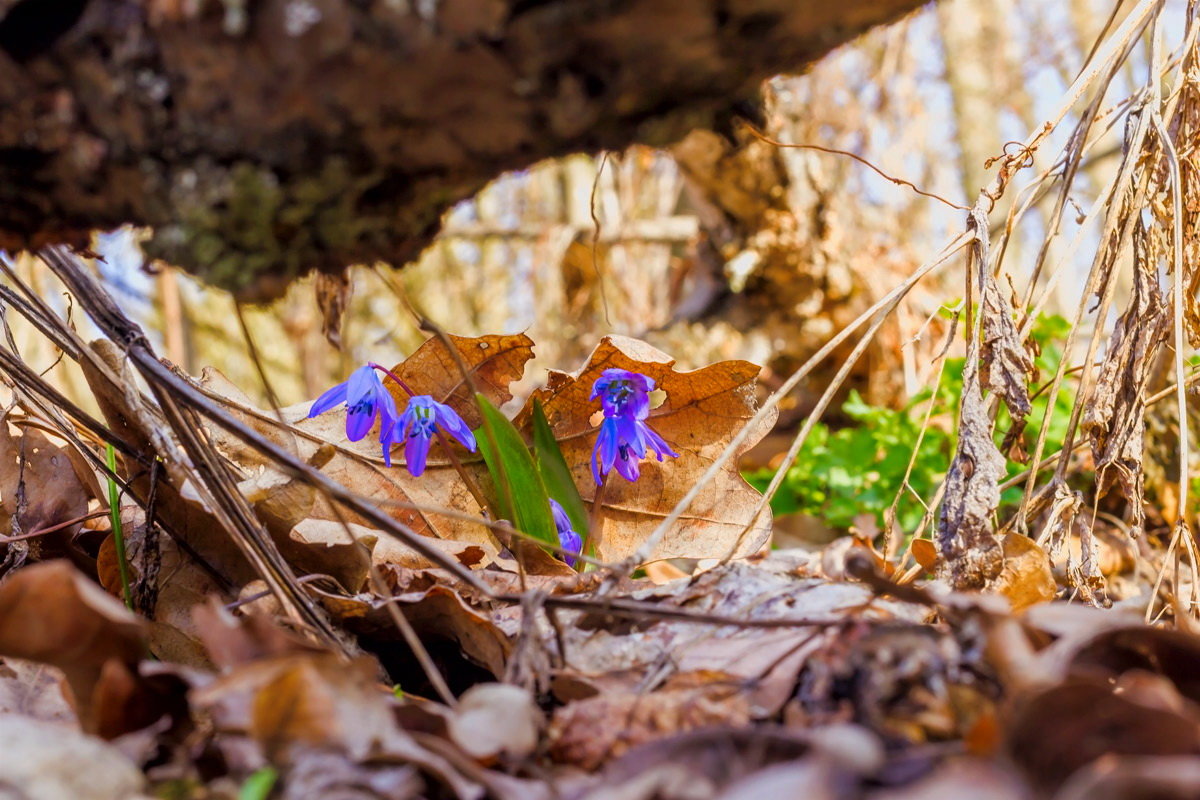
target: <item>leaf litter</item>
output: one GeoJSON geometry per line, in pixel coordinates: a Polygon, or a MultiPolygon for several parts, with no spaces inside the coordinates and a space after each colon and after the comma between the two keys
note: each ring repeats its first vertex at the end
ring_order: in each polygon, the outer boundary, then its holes
{"type": "MultiPolygon", "coordinates": [[[[230,474],[312,599],[341,633],[345,650],[331,650],[288,616],[264,583],[218,549],[217,520],[181,470],[156,476],[154,526],[136,505],[124,508],[134,582],[155,581],[157,602],[141,617],[123,608],[109,558],[90,562],[107,593],[64,559],[25,565],[0,586],[0,699],[11,718],[58,727],[122,754],[107,765],[119,790],[99,781],[82,796],[118,797],[131,791],[198,791],[225,797],[264,767],[277,770],[281,798],[350,790],[377,797],[739,798],[786,790],[817,797],[920,797],[985,780],[995,797],[1031,797],[1033,791],[1058,791],[1094,760],[1045,718],[1066,708],[1088,721],[1116,716],[1160,725],[1163,735],[1136,744],[1119,728],[1093,747],[1134,757],[1200,758],[1186,672],[1176,666],[1200,649],[1186,633],[1084,622],[1044,624],[1010,609],[1043,608],[1058,593],[1048,555],[1024,536],[997,541],[1003,569],[991,577],[996,595],[976,596],[898,582],[890,564],[857,543],[828,553],[763,550],[769,522],[751,519],[758,497],[732,466],[654,555],[716,564],[749,524],[742,557],[697,572],[658,570],[659,581],[627,577],[599,594],[601,572],[576,573],[538,547],[515,547],[476,503],[450,488],[458,476],[436,447],[421,482],[396,467],[386,471],[371,444],[345,442],[338,419],[307,419],[304,407],[265,412],[210,369],[202,385],[229,410],[316,469],[327,470],[480,578],[480,590],[365,519],[344,513],[303,478],[280,469],[215,424],[206,429],[230,474]],[[451,706],[438,702],[390,614],[398,609],[458,697],[451,706]],[[145,564],[144,541],[160,537],[157,572],[145,564]]],[[[646,461],[638,483],[620,483],[601,499],[603,528],[592,555],[602,563],[628,556],[754,414],[754,366],[737,361],[681,374],[666,355],[632,339],[607,338],[576,374],[553,373],[537,396],[591,514],[596,492],[586,461],[596,437],[589,386],[606,367],[637,369],[655,380],[667,396],[648,419],[680,455],[678,462],[646,461]]],[[[531,353],[523,341],[451,338],[489,397],[503,403],[531,353]]],[[[450,369],[445,342],[434,337],[413,356],[436,374],[420,387],[469,413],[470,394],[450,369]]],[[[132,423],[134,398],[121,396],[108,413],[140,452],[155,452],[155,439],[132,423]]],[[[42,515],[39,525],[56,523],[79,509],[63,506],[42,515]]],[[[463,451],[463,467],[486,482],[482,462],[463,451]]],[[[528,438],[532,398],[515,419],[528,438]]],[[[395,371],[419,380],[403,363],[395,371]]]]}

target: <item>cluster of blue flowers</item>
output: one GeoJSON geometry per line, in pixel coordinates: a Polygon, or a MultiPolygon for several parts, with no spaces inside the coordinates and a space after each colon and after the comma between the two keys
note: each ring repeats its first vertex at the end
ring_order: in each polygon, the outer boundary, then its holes
{"type": "Polygon", "coordinates": [[[600,399],[604,417],[592,456],[592,471],[597,484],[613,469],[632,483],[640,477],[640,463],[650,449],[661,463],[664,456],[679,457],[661,437],[651,429],[645,421],[649,414],[649,393],[655,389],[654,380],[642,374],[616,368],[611,368],[604,371],[594,384],[590,399],[600,399]]]}
{"type": "Polygon", "coordinates": [[[344,403],[347,409],[346,434],[349,441],[360,441],[371,430],[377,419],[381,419],[380,438],[385,464],[390,467],[392,446],[404,442],[406,466],[413,476],[420,476],[424,472],[431,441],[439,429],[452,436],[471,452],[477,450],[473,432],[453,409],[427,395],[411,396],[403,414],[399,414],[392,395],[383,385],[377,373],[385,369],[375,364],[368,364],[354,371],[346,381],[336,385],[320,396],[309,410],[309,419],[344,403]]]}
{"type": "MultiPolygon", "coordinates": [[[[450,435],[472,453],[478,448],[474,434],[453,408],[426,395],[411,395],[402,414],[379,376],[381,371],[399,382],[387,369],[377,364],[369,363],[353,372],[348,379],[325,392],[313,404],[307,416],[311,418],[344,404],[347,410],[346,435],[350,441],[360,441],[380,422],[380,442],[385,463],[391,467],[391,449],[403,442],[405,449],[405,466],[413,476],[423,475],[432,440],[440,432],[450,435]]],[[[662,461],[665,456],[678,456],[646,422],[650,409],[649,394],[656,386],[652,379],[639,373],[614,368],[605,370],[593,386],[590,400],[599,399],[604,416],[591,458],[592,473],[599,487],[613,468],[628,481],[636,481],[640,475],[640,462],[650,450],[662,461]]],[[[582,539],[559,502],[551,499],[550,504],[562,548],[577,555],[582,547],[582,539]]],[[[574,566],[576,559],[569,555],[566,562],[574,566]]]]}

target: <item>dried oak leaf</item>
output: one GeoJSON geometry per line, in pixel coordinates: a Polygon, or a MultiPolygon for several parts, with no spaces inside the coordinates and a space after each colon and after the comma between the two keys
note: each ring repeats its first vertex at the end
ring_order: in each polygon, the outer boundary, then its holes
{"type": "MultiPolygon", "coordinates": [[[[528,426],[534,399],[539,400],[586,503],[591,503],[597,490],[590,466],[600,415],[598,402],[589,400],[593,383],[606,368],[620,368],[648,375],[666,395],[662,405],[651,410],[647,423],[680,455],[660,463],[651,458],[643,462],[640,479],[633,484],[611,473],[603,498],[604,511],[599,536],[593,534],[597,557],[608,562],[631,556],[754,415],[757,407],[753,386],[760,368],[746,361],[724,361],[688,373],[673,370],[674,360],[646,343],[626,337],[610,336],[603,338],[580,370],[570,374],[551,370],[546,387],[535,392],[518,417],[517,426],[528,426]]],[[[741,447],[666,535],[650,558],[723,558],[737,545],[735,555],[743,557],[759,550],[771,535],[770,508],[754,516],[762,496],[741,477],[737,459],[769,431],[777,415],[773,412],[758,423],[741,447]]]]}
{"type": "MultiPolygon", "coordinates": [[[[521,378],[526,364],[533,356],[534,342],[526,334],[473,337],[447,336],[458,354],[457,360],[439,336],[428,340],[410,356],[391,370],[417,394],[427,394],[455,409],[471,429],[480,427],[481,419],[473,397],[473,388],[463,376],[459,361],[469,374],[476,390],[488,397],[495,405],[501,406],[513,398],[508,386],[521,378]]],[[[387,384],[401,409],[408,399],[408,394],[388,380],[387,384]]]]}
{"type": "MultiPolygon", "coordinates": [[[[212,368],[204,370],[203,384],[209,392],[224,399],[232,412],[264,435],[292,449],[331,478],[373,501],[416,533],[455,541],[464,560],[483,565],[488,560],[467,549],[481,545],[487,554],[497,551],[489,530],[478,522],[444,515],[424,509],[445,508],[469,513],[479,506],[437,443],[431,448],[425,473],[417,479],[406,472],[402,447],[394,450],[392,468],[385,467],[377,436],[370,435],[355,443],[345,439],[345,412],[336,409],[308,420],[309,401],[280,410],[288,427],[280,426],[273,413],[256,409],[247,397],[221,374],[212,368]]],[[[512,398],[508,386],[521,378],[534,344],[526,335],[511,336],[451,337],[459,358],[451,354],[440,339],[430,339],[393,370],[417,394],[428,394],[454,408],[471,427],[480,421],[470,389],[458,367],[458,359],[464,363],[479,391],[499,406],[512,398]]],[[[262,489],[275,483],[292,486],[256,453],[226,431],[211,425],[209,433],[225,455],[247,470],[256,470],[252,482],[243,485],[283,550],[301,547],[321,562],[319,571],[337,573],[352,583],[360,583],[365,564],[352,547],[334,547],[332,541],[312,542],[312,531],[298,529],[302,520],[339,520],[339,516],[320,493],[300,493],[292,514],[269,503],[276,494],[262,489]]],[[[467,469],[482,477],[484,471],[480,459],[453,444],[467,469]]],[[[402,408],[408,396],[387,381],[402,408]]],[[[365,519],[343,512],[348,521],[362,525],[365,519]]],[[[346,585],[353,592],[362,587],[346,585]]]]}

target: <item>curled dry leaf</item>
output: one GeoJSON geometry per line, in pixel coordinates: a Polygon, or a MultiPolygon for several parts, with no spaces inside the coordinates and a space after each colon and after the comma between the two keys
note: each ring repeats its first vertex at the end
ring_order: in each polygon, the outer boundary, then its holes
{"type": "MultiPolygon", "coordinates": [[[[447,638],[455,642],[467,657],[499,677],[503,675],[512,646],[508,638],[486,615],[470,607],[460,594],[443,585],[433,585],[420,590],[399,591],[386,601],[396,604],[419,633],[447,638]]],[[[366,622],[373,623],[374,631],[394,633],[395,627],[383,608],[377,608],[366,622]]],[[[384,570],[384,579],[392,582],[406,571],[395,569],[384,570]]]]}
{"type": "Polygon", "coordinates": [[[1031,408],[1028,381],[1034,370],[1033,360],[1021,340],[1019,331],[1015,323],[1012,305],[989,269],[981,269],[982,285],[982,341],[980,346],[982,363],[982,379],[985,387],[1004,401],[1012,417],[1012,436],[1019,437],[1031,408]]]}
{"type": "Polygon", "coordinates": [[[93,723],[93,696],[106,664],[113,662],[125,666],[135,665],[144,652],[145,625],[119,602],[64,561],[51,561],[26,567],[14,574],[0,586],[0,656],[20,658],[52,665],[62,669],[72,693],[81,720],[88,729],[93,723]]]}
{"type": "Polygon", "coordinates": [[[336,349],[341,349],[341,332],[343,318],[352,293],[352,285],[348,272],[330,273],[318,271],[314,280],[314,295],[322,317],[322,333],[328,342],[336,349]]]}
{"type": "Polygon", "coordinates": [[[1019,612],[1033,605],[1053,600],[1057,593],[1057,585],[1052,571],[1050,558],[1039,545],[1027,536],[1011,532],[1003,540],[1004,562],[1002,572],[989,588],[1007,597],[1014,612],[1019,612]]]}
{"type": "Polygon", "coordinates": [[[120,455],[118,473],[129,477],[130,483],[140,497],[148,498],[153,490],[156,501],[156,515],[194,551],[201,554],[218,573],[238,584],[256,578],[256,572],[237,547],[230,547],[229,535],[200,501],[189,481],[189,462],[177,449],[158,410],[146,401],[136,389],[138,383],[129,372],[123,353],[110,341],[102,339],[90,343],[90,356],[80,362],[83,373],[110,429],[140,455],[140,461],[120,455]],[[142,467],[161,458],[163,469],[156,474],[142,467]]]}
{"type": "Polygon", "coordinates": [[[1007,730],[1008,753],[1036,787],[1051,791],[1057,789],[1078,770],[1100,758],[1130,755],[1155,756],[1200,756],[1200,725],[1194,716],[1175,709],[1170,690],[1161,684],[1151,693],[1142,692],[1140,696],[1120,692],[1120,685],[1081,676],[1025,697],[1016,707],[1007,730]]]}
{"type": "Polygon", "coordinates": [[[955,589],[980,589],[999,575],[1003,567],[1003,549],[993,532],[992,518],[1000,500],[999,482],[1005,477],[1006,461],[992,440],[990,419],[980,389],[976,361],[969,354],[964,370],[958,445],[946,479],[945,494],[939,517],[936,537],[945,571],[955,589]]]}
{"type": "MultiPolygon", "coordinates": [[[[593,383],[606,368],[620,368],[648,375],[666,395],[661,406],[651,410],[648,423],[680,456],[660,463],[652,459],[643,462],[640,479],[632,484],[612,472],[603,499],[604,511],[599,535],[593,534],[597,557],[608,562],[631,556],[753,416],[757,407],[753,387],[760,368],[746,361],[724,361],[690,372],[675,372],[671,357],[641,341],[620,336],[604,337],[579,372],[568,374],[551,370],[546,387],[535,392],[517,419],[518,426],[528,426],[534,398],[540,401],[585,502],[591,502],[597,492],[590,465],[598,430],[599,405],[589,399],[593,383]]],[[[660,543],[652,558],[723,558],[733,550],[740,557],[759,550],[770,536],[770,508],[754,516],[761,496],[740,475],[737,459],[769,431],[776,416],[773,412],[764,419],[660,543]]]]}
{"type": "Polygon", "coordinates": [[[746,697],[739,692],[737,683],[719,675],[715,681],[645,693],[633,691],[609,692],[556,709],[549,730],[550,752],[554,760],[591,770],[639,745],[675,734],[709,727],[740,728],[750,725],[750,714],[746,697]]]}
{"type": "Polygon", "coordinates": [[[948,762],[932,773],[907,786],[872,795],[872,800],[960,800],[968,797],[972,800],[1032,800],[1026,786],[1008,770],[991,760],[975,758],[958,758],[948,762]]]}
{"type": "Polygon", "coordinates": [[[1128,757],[1117,760],[1101,760],[1077,771],[1055,796],[1055,800],[1144,800],[1149,797],[1158,800],[1192,800],[1200,795],[1200,757],[1178,756],[1150,757],[1128,757]]]}
{"type": "Polygon", "coordinates": [[[714,727],[658,740],[636,747],[606,767],[594,791],[585,795],[586,800],[690,800],[720,797],[721,790],[733,782],[777,764],[796,763],[813,752],[813,739],[801,733],[775,727],[747,728],[714,727]]]}
{"type": "Polygon", "coordinates": [[[1081,425],[1091,444],[1101,494],[1117,480],[1129,499],[1135,537],[1145,525],[1143,463],[1146,399],[1150,383],[1157,369],[1159,352],[1169,333],[1169,318],[1152,259],[1140,257],[1134,259],[1134,285],[1128,307],[1117,321],[1090,402],[1086,406],[1081,425]]]}

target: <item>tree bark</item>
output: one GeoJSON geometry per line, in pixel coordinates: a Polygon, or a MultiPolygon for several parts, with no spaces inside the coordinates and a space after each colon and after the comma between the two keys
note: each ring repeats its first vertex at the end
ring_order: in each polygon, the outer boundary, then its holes
{"type": "Polygon", "coordinates": [[[769,74],[799,68],[860,33],[922,5],[921,0],[420,0],[260,0],[0,0],[0,248],[13,250],[57,241],[85,245],[92,230],[130,223],[154,227],[146,251],[247,296],[270,296],[310,268],[333,272],[351,263],[408,261],[433,238],[443,211],[502,172],[575,151],[622,148],[634,142],[667,145],[695,127],[720,127],[769,74]]]}

